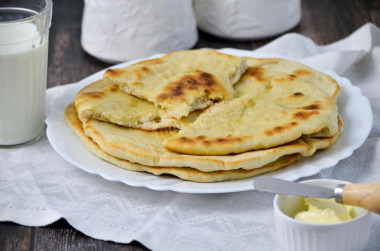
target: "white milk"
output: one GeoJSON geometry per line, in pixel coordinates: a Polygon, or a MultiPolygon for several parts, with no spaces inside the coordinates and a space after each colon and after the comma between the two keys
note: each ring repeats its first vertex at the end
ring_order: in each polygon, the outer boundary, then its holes
{"type": "Polygon", "coordinates": [[[1,25],[0,28],[0,145],[12,145],[24,143],[32,140],[40,136],[43,132],[45,128],[44,120],[45,116],[45,97],[47,73],[47,55],[48,43],[47,38],[41,38],[34,24],[27,23],[16,25],[1,25]],[[21,43],[18,41],[28,41],[21,43]]]}

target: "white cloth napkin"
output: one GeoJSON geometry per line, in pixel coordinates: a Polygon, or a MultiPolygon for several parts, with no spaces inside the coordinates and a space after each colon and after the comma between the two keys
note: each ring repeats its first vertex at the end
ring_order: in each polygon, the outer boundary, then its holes
{"type": "MultiPolygon", "coordinates": [[[[145,188],[133,188],[117,182],[107,181],[98,176],[87,173],[66,162],[53,150],[45,136],[37,143],[23,148],[7,149],[0,149],[0,221],[10,221],[29,226],[44,226],[63,217],[75,228],[87,235],[99,239],[125,243],[135,240],[154,250],[280,250],[275,233],[272,204],[273,195],[252,191],[226,194],[200,195],[153,191],[145,188]]],[[[350,157],[342,161],[337,165],[309,178],[332,178],[355,182],[371,182],[380,181],[380,82],[380,30],[371,24],[366,24],[347,38],[326,46],[317,46],[312,40],[297,34],[286,34],[258,50],[262,52],[303,59],[316,66],[332,70],[350,79],[370,99],[374,116],[373,128],[367,141],[350,157]]],[[[367,250],[380,248],[380,217],[375,214],[372,231],[367,250]]],[[[48,106],[60,92],[58,88],[48,90],[48,106]]]]}

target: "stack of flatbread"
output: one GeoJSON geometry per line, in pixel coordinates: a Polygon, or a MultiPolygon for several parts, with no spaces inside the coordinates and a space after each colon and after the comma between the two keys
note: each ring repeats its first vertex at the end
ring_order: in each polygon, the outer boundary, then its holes
{"type": "Polygon", "coordinates": [[[182,179],[197,182],[213,182],[246,178],[280,169],[303,157],[309,157],[318,150],[330,147],[339,137],[342,127],[342,123],[338,114],[337,101],[340,88],[331,77],[294,61],[275,58],[247,58],[228,55],[212,50],[175,51],[160,58],[143,61],[123,68],[107,69],[103,78],[83,88],[77,95],[73,103],[68,106],[65,113],[66,121],[83,143],[93,154],[119,167],[134,171],[143,171],[158,175],[173,175],[182,179]]]}

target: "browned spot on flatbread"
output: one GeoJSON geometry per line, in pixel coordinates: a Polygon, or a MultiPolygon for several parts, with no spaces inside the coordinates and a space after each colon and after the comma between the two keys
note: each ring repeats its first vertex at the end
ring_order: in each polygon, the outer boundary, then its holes
{"type": "Polygon", "coordinates": [[[310,110],[317,110],[321,109],[321,105],[316,103],[302,107],[301,108],[301,109],[310,110]]]}
{"type": "Polygon", "coordinates": [[[202,140],[206,138],[206,136],[202,135],[198,136],[195,138],[198,140],[202,140]]]}
{"type": "Polygon", "coordinates": [[[133,70],[132,72],[134,76],[137,80],[141,80],[142,79],[141,72],[142,71],[137,70],[133,70]]]}
{"type": "Polygon", "coordinates": [[[296,92],[291,95],[289,96],[292,97],[303,97],[304,95],[304,94],[300,92],[296,92]]]}
{"type": "Polygon", "coordinates": [[[267,65],[270,64],[276,64],[280,61],[276,58],[257,58],[254,60],[261,62],[259,63],[267,65]]]}
{"type": "Polygon", "coordinates": [[[274,133],[270,130],[268,130],[264,132],[267,136],[272,136],[273,134],[274,133]]]}
{"type": "Polygon", "coordinates": [[[130,85],[132,85],[132,87],[139,87],[143,85],[143,83],[139,82],[134,82],[130,85]]]}
{"type": "Polygon", "coordinates": [[[207,96],[219,96],[221,92],[225,91],[223,86],[213,75],[203,71],[197,70],[193,74],[184,76],[178,80],[173,82],[168,83],[163,89],[162,93],[159,94],[156,99],[157,101],[176,100],[183,100],[189,92],[195,91],[197,92],[199,91],[203,92],[207,96]]]}
{"type": "Polygon", "coordinates": [[[120,76],[124,73],[124,70],[120,69],[108,69],[107,71],[106,69],[105,75],[106,75],[112,78],[116,78],[120,76]]]}
{"type": "Polygon", "coordinates": [[[167,94],[160,94],[157,98],[157,100],[164,100],[168,99],[169,95],[167,94]]]}
{"type": "Polygon", "coordinates": [[[186,137],[180,137],[179,140],[181,143],[192,143],[195,141],[193,139],[186,137]]]}
{"type": "Polygon", "coordinates": [[[202,143],[207,146],[211,144],[211,142],[207,140],[203,140],[202,143]]]}
{"type": "Polygon", "coordinates": [[[121,90],[116,86],[111,86],[109,89],[109,91],[114,92],[118,92],[116,91],[121,90]]]}
{"type": "Polygon", "coordinates": [[[277,133],[282,132],[285,130],[286,130],[287,127],[282,126],[278,126],[274,128],[273,129],[274,132],[279,132],[277,133]]]}
{"type": "MultiPolygon", "coordinates": [[[[145,74],[149,74],[151,72],[148,67],[144,66],[141,67],[133,70],[132,73],[137,80],[141,80],[143,75],[145,74]]],[[[135,83],[139,83],[141,82],[137,82],[135,83]]]]}
{"type": "Polygon", "coordinates": [[[210,138],[203,135],[201,135],[194,138],[182,137],[181,137],[177,139],[178,143],[185,144],[189,144],[191,145],[200,143],[206,146],[215,145],[228,144],[232,143],[241,142],[243,139],[243,137],[234,137],[230,135],[223,137],[210,138]]]}
{"type": "Polygon", "coordinates": [[[245,102],[248,106],[252,106],[256,104],[255,103],[252,99],[247,99],[249,100],[245,100],[247,101],[245,102]]]}
{"type": "Polygon", "coordinates": [[[178,133],[179,129],[174,127],[162,127],[164,128],[160,128],[151,130],[140,129],[150,133],[155,134],[150,137],[158,137],[156,136],[163,137],[170,137],[178,133]]]}
{"type": "Polygon", "coordinates": [[[276,134],[281,133],[299,124],[296,122],[292,122],[284,125],[278,126],[277,126],[271,129],[267,130],[264,132],[267,136],[271,136],[276,134]]]}
{"type": "MultiPolygon", "coordinates": [[[[233,137],[229,135],[230,136],[225,137],[207,138],[203,140],[200,140],[200,141],[202,144],[207,146],[212,145],[220,145],[234,143],[240,142],[244,139],[241,137],[233,137]]],[[[197,136],[196,140],[198,138],[197,136]]]]}
{"type": "Polygon", "coordinates": [[[156,58],[154,59],[150,59],[141,61],[134,64],[133,65],[149,64],[153,65],[156,64],[161,64],[165,62],[160,58],[156,58]]]}
{"type": "Polygon", "coordinates": [[[159,128],[152,130],[149,131],[156,132],[178,132],[179,130],[178,128],[174,127],[161,127],[163,128],[159,128]]]}
{"type": "Polygon", "coordinates": [[[100,98],[105,95],[103,92],[95,91],[91,92],[88,92],[80,93],[81,96],[84,96],[96,98],[100,98]]]}
{"type": "Polygon", "coordinates": [[[296,76],[292,74],[284,74],[284,76],[283,77],[274,79],[274,81],[279,82],[277,83],[286,82],[292,81],[298,78],[296,77],[298,76],[296,76]]]}
{"type": "Polygon", "coordinates": [[[292,114],[292,117],[295,119],[303,120],[307,119],[312,116],[318,114],[319,114],[319,112],[315,110],[311,112],[301,111],[299,111],[292,114]]]}
{"type": "Polygon", "coordinates": [[[141,70],[145,73],[150,73],[151,72],[148,67],[144,66],[140,68],[142,69],[141,70]]]}
{"type": "Polygon", "coordinates": [[[295,108],[297,109],[310,110],[318,110],[322,109],[322,106],[320,101],[314,101],[314,102],[308,105],[300,107],[295,108]]]}
{"type": "Polygon", "coordinates": [[[265,71],[265,69],[261,67],[249,67],[246,71],[244,75],[252,77],[256,80],[262,82],[260,81],[265,81],[265,75],[264,77],[265,71]]]}
{"type": "Polygon", "coordinates": [[[312,74],[312,72],[306,69],[297,69],[293,71],[294,74],[298,76],[307,76],[312,74]]]}

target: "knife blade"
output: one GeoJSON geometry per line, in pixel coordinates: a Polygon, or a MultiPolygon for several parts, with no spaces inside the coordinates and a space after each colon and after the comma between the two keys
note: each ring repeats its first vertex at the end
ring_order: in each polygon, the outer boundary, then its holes
{"type": "Polygon", "coordinates": [[[338,202],[342,202],[342,198],[343,190],[345,184],[340,184],[334,188],[329,188],[300,183],[289,181],[284,180],[272,177],[264,176],[258,178],[254,180],[254,188],[260,191],[268,192],[273,193],[294,195],[301,196],[321,198],[334,198],[338,202]]]}
{"type": "Polygon", "coordinates": [[[353,206],[361,207],[380,215],[380,182],[361,184],[339,184],[334,188],[330,188],[315,186],[308,184],[293,182],[267,176],[262,176],[255,179],[253,185],[256,190],[267,192],[282,194],[287,194],[301,196],[321,198],[334,198],[338,202],[353,206]]]}

